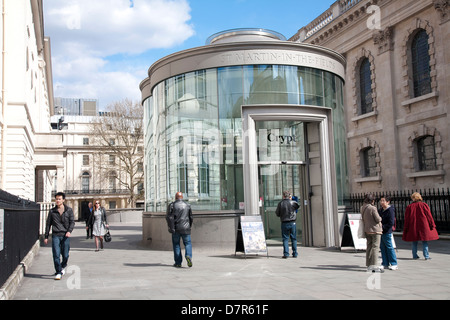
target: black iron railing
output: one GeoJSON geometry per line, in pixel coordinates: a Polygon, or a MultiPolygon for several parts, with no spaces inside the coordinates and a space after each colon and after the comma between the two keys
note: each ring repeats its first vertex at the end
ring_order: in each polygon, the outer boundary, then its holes
{"type": "MultiPolygon", "coordinates": [[[[390,196],[392,205],[394,206],[396,214],[396,231],[402,231],[404,223],[404,214],[407,206],[412,203],[411,194],[418,191],[422,196],[424,202],[428,204],[436,224],[437,230],[440,233],[450,233],[450,188],[445,189],[433,189],[408,191],[405,191],[372,192],[376,198],[376,206],[379,207],[378,200],[384,195],[390,196]]],[[[362,206],[365,194],[361,193],[357,193],[355,194],[351,194],[345,198],[345,203],[351,207],[355,212],[359,212],[360,207],[362,206]]]]}
{"type": "Polygon", "coordinates": [[[40,208],[37,203],[14,196],[0,189],[0,209],[4,210],[0,216],[3,216],[3,221],[0,221],[2,234],[2,245],[0,248],[0,288],[25,257],[39,238],[39,214],[40,208]]]}
{"type": "MultiPolygon", "coordinates": [[[[97,195],[116,194],[129,194],[129,190],[127,189],[83,189],[81,190],[66,190],[62,191],[67,195],[65,196],[72,195],[94,195],[99,194],[97,195]]],[[[56,193],[56,191],[55,190],[52,194],[53,197],[56,193]]]]}

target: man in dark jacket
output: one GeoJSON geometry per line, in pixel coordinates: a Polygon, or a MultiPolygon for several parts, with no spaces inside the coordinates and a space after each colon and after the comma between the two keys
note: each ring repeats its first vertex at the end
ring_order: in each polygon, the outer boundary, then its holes
{"type": "Polygon", "coordinates": [[[182,238],[185,249],[185,256],[188,266],[192,268],[192,247],[190,234],[193,220],[191,206],[183,200],[183,195],[181,192],[177,192],[175,197],[176,201],[171,203],[168,207],[166,216],[166,220],[168,225],[168,229],[172,236],[173,249],[174,253],[175,267],[181,267],[182,259],[180,243],[180,239],[182,238]]]}
{"type": "Polygon", "coordinates": [[[44,244],[48,243],[50,228],[52,225],[52,249],[54,265],[56,273],[55,274],[55,280],[60,280],[65,271],[69,257],[70,243],[70,237],[75,225],[73,210],[64,204],[65,198],[65,194],[59,191],[55,196],[56,206],[50,209],[47,219],[46,226],[44,244]],[[62,263],[60,258],[62,254],[62,263]]]}
{"type": "Polygon", "coordinates": [[[293,255],[293,257],[297,257],[298,253],[297,251],[296,226],[296,211],[299,207],[298,203],[292,200],[291,192],[287,191],[283,191],[283,199],[278,205],[275,213],[280,218],[282,225],[281,225],[283,244],[283,258],[287,258],[289,255],[289,238],[291,239],[293,255]]]}

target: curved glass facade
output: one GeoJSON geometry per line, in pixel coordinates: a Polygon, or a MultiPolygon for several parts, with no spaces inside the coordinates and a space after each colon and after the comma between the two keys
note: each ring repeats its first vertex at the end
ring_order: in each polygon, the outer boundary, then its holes
{"type": "MultiPolygon", "coordinates": [[[[338,76],[330,72],[313,68],[298,66],[264,64],[235,66],[199,70],[178,75],[165,80],[153,87],[150,97],[144,101],[145,114],[146,192],[146,211],[165,211],[177,191],[182,191],[194,210],[203,210],[212,211],[241,209],[244,198],[243,184],[242,133],[241,105],[272,105],[275,111],[278,105],[305,105],[332,108],[336,176],[337,180],[338,203],[342,205],[342,196],[347,190],[347,177],[345,141],[345,127],[343,97],[343,80],[338,76]]],[[[258,124],[259,136],[267,138],[265,143],[259,143],[258,155],[260,161],[273,160],[305,161],[305,153],[304,144],[294,142],[303,141],[303,123],[292,121],[265,121],[258,124]]]]}

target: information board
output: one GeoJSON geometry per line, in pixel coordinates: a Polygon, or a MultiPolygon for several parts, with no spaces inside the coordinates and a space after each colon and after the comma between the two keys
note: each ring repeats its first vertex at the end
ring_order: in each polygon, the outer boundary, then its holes
{"type": "Polygon", "coordinates": [[[242,251],[246,254],[264,254],[268,255],[268,253],[264,230],[263,224],[260,216],[241,216],[239,225],[238,229],[236,245],[236,251],[242,251]]]}
{"type": "Polygon", "coordinates": [[[360,224],[361,218],[361,214],[354,213],[352,214],[347,214],[348,221],[350,228],[351,233],[353,242],[355,249],[360,250],[366,250],[367,246],[367,242],[365,238],[359,238],[358,235],[358,230],[360,227],[364,227],[360,224]]]}
{"type": "MultiPolygon", "coordinates": [[[[367,248],[367,241],[365,238],[361,238],[358,236],[359,232],[359,228],[363,228],[363,225],[360,223],[361,219],[361,214],[354,213],[352,214],[347,214],[348,221],[352,237],[353,242],[355,249],[360,250],[366,250],[367,248]]],[[[395,249],[396,247],[395,238],[391,235],[392,239],[392,244],[395,249]]]]}

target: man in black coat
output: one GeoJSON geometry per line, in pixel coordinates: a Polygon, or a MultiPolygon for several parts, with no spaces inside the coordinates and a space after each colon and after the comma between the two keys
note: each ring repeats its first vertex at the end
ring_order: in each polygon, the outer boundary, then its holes
{"type": "Polygon", "coordinates": [[[188,266],[192,268],[192,247],[190,234],[193,220],[191,206],[187,202],[183,201],[183,195],[181,192],[177,192],[175,198],[176,200],[169,205],[167,209],[166,219],[169,231],[172,235],[172,240],[174,255],[175,267],[181,267],[182,259],[180,243],[181,238],[185,247],[185,256],[188,266]]]}
{"type": "Polygon", "coordinates": [[[282,224],[281,229],[282,229],[283,249],[283,258],[287,258],[289,255],[289,238],[291,239],[293,255],[294,259],[298,254],[297,250],[296,227],[296,212],[299,207],[298,203],[292,200],[291,192],[287,191],[283,191],[283,199],[278,205],[276,210],[276,214],[280,219],[282,224]]]}
{"type": "Polygon", "coordinates": [[[46,226],[44,244],[47,245],[50,231],[52,227],[52,251],[55,270],[55,280],[60,280],[62,275],[64,275],[67,264],[68,263],[70,246],[70,237],[75,225],[73,209],[64,204],[65,200],[65,194],[59,191],[55,196],[56,206],[50,209],[47,219],[46,226]],[[60,257],[60,256],[62,256],[62,262],[60,257]]]}

